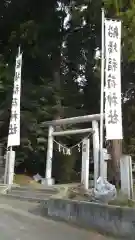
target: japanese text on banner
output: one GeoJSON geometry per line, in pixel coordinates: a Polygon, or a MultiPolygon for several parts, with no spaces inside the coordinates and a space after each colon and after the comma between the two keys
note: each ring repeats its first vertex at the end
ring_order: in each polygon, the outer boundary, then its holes
{"type": "Polygon", "coordinates": [[[22,58],[22,54],[20,54],[16,59],[15,73],[14,82],[13,94],[11,110],[11,114],[9,127],[8,142],[8,147],[11,146],[16,146],[20,145],[20,101],[21,83],[21,76],[22,58]]]}
{"type": "Polygon", "coordinates": [[[106,132],[106,136],[107,140],[120,139],[124,138],[123,137],[122,132],[122,122],[121,101],[121,23],[120,21],[106,20],[105,21],[105,45],[106,51],[105,56],[106,60],[105,79],[105,116],[106,132]]]}

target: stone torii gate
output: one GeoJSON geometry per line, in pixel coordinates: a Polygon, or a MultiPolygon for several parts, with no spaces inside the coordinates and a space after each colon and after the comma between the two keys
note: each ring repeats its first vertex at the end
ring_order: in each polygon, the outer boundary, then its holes
{"type": "MultiPolygon", "coordinates": [[[[99,168],[103,167],[101,162],[99,167],[99,125],[98,123],[100,119],[100,114],[95,114],[93,115],[88,115],[75,117],[62,119],[49,121],[43,123],[43,127],[44,126],[48,127],[48,145],[47,150],[46,165],[46,169],[44,183],[46,185],[50,185],[50,186],[54,184],[54,180],[52,178],[52,168],[53,148],[53,140],[55,136],[62,136],[74,134],[88,133],[92,132],[93,148],[94,169],[94,184],[96,187],[96,183],[98,176],[99,178],[99,168]],[[60,131],[58,132],[54,130],[54,127],[64,125],[71,124],[84,123],[88,122],[92,123],[92,128],[80,129],[72,130],[60,131]]],[[[84,138],[84,143],[86,146],[86,151],[82,157],[82,165],[81,178],[81,182],[82,180],[86,188],[88,188],[89,174],[89,139],[84,138]]]]}

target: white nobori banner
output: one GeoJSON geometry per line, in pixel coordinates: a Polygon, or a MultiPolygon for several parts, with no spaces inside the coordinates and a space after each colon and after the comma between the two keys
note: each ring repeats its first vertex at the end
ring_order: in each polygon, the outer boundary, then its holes
{"type": "Polygon", "coordinates": [[[12,146],[16,146],[20,145],[20,103],[21,85],[21,77],[22,59],[22,54],[19,54],[16,58],[15,75],[14,80],[13,97],[12,99],[11,114],[9,127],[8,142],[8,147],[12,146]]]}
{"type": "Polygon", "coordinates": [[[121,23],[120,21],[106,20],[105,21],[105,57],[106,61],[105,74],[105,115],[106,135],[106,139],[108,140],[121,139],[123,138],[122,127],[122,117],[121,96],[121,23]]]}

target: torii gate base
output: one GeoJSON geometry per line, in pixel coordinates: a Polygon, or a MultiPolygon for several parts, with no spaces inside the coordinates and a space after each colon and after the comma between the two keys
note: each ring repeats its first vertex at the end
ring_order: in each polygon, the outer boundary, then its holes
{"type": "MultiPolygon", "coordinates": [[[[96,114],[94,115],[89,115],[71,118],[56,120],[51,121],[43,123],[44,126],[48,126],[49,127],[48,136],[48,146],[47,150],[46,169],[45,178],[42,183],[49,186],[53,184],[54,184],[54,180],[52,178],[52,167],[53,147],[53,140],[54,136],[62,136],[69,134],[73,134],[91,132],[93,133],[93,149],[94,169],[94,186],[96,186],[96,182],[99,175],[98,171],[99,171],[99,131],[98,122],[100,119],[100,114],[96,114]],[[92,122],[92,128],[75,130],[72,130],[57,132],[54,131],[54,126],[57,126],[69,124],[83,123],[86,122],[92,122]]],[[[85,188],[88,189],[89,177],[89,141],[90,140],[86,139],[84,141],[86,146],[86,150],[83,149],[82,164],[82,173],[81,180],[84,185],[85,188]]],[[[101,169],[103,167],[101,166],[100,166],[101,169]]]]}
{"type": "Polygon", "coordinates": [[[41,184],[45,185],[46,186],[53,186],[55,184],[55,180],[52,178],[49,179],[45,178],[46,179],[42,179],[41,184]]]}

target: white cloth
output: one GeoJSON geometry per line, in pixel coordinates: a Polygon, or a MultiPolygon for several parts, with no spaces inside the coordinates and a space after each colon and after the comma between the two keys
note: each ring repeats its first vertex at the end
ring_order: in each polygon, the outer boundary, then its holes
{"type": "Polygon", "coordinates": [[[106,180],[101,177],[99,177],[97,181],[96,188],[94,190],[94,196],[96,200],[103,202],[109,202],[111,200],[115,199],[117,195],[117,191],[115,186],[111,184],[106,180]]]}
{"type": "Polygon", "coordinates": [[[38,174],[37,174],[33,176],[33,179],[37,182],[41,180],[43,178],[38,174]]]}

